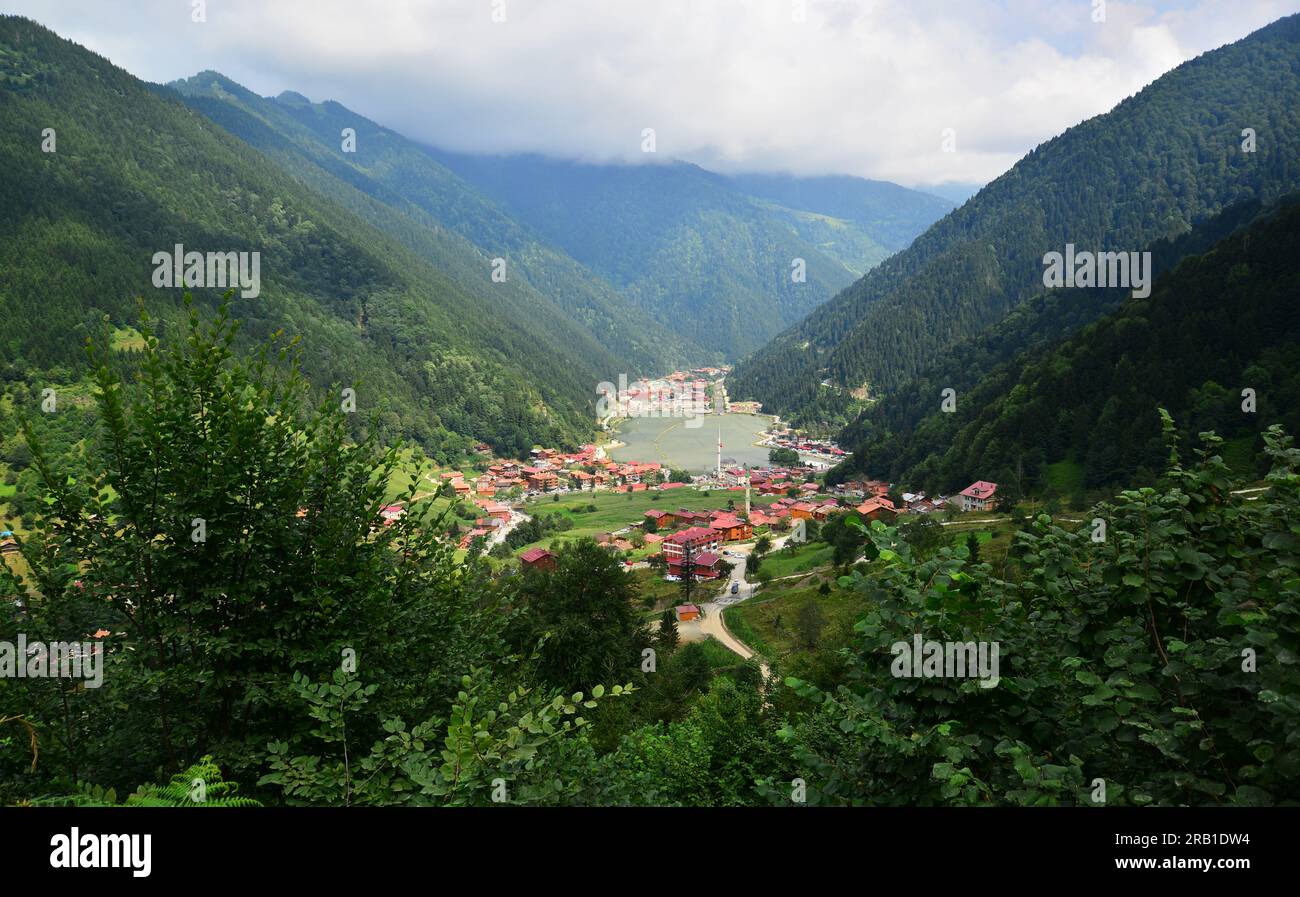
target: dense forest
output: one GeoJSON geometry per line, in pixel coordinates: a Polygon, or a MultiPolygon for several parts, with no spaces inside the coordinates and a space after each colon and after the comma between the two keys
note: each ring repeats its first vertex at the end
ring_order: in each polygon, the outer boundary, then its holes
{"type": "Polygon", "coordinates": [[[637,588],[615,558],[587,540],[563,548],[555,569],[493,578],[481,556],[458,563],[419,501],[390,527],[378,524],[385,480],[397,458],[369,435],[355,443],[333,403],[313,404],[298,363],[303,352],[278,339],[251,354],[239,353],[227,303],[213,316],[191,305],[185,337],[162,345],[146,326],[139,374],[120,379],[104,346],[96,346],[94,451],[73,468],[52,465],[32,427],[23,426],[45,491],[44,513],[0,572],[0,640],[82,640],[99,631],[105,650],[96,688],[71,679],[0,677],[0,801],[40,804],[192,804],[196,775],[220,804],[408,805],[1017,805],[1272,804],[1300,800],[1297,675],[1300,454],[1276,426],[1265,435],[1271,468],[1263,494],[1239,497],[1212,435],[1190,460],[1166,417],[1167,464],[1158,487],[1123,492],[1091,510],[1107,527],[1064,528],[1046,516],[1025,519],[1004,561],[977,560],[966,543],[910,545],[899,529],[838,518],[833,527],[849,561],[833,588],[859,604],[856,626],[766,680],[753,664],[716,665],[702,645],[680,645],[671,622],[651,634],[633,611],[637,588]],[[896,643],[914,636],[999,646],[996,679],[898,676],[896,643]]]}
{"type": "Polygon", "coordinates": [[[440,151],[437,158],[588,267],[605,277],[654,317],[710,351],[717,360],[733,360],[753,351],[782,329],[796,322],[951,208],[946,201],[900,187],[845,177],[839,206],[828,200],[834,189],[816,179],[730,179],[686,163],[599,165],[564,162],[533,156],[468,156],[440,151]],[[805,260],[805,281],[796,282],[791,264],[796,258],[805,260]]]}
{"type": "Polygon", "coordinates": [[[1300,283],[1300,195],[1290,195],[1266,210],[1253,201],[1235,205],[1182,237],[1158,243],[1151,249],[1158,278],[1148,299],[1128,298],[1127,291],[1057,290],[1035,298],[986,334],[957,346],[942,363],[872,407],[844,432],[855,455],[830,475],[833,482],[863,471],[915,488],[948,492],[981,478],[997,482],[1020,495],[1052,489],[1048,466],[1060,463],[1081,467],[1080,490],[1151,482],[1162,467],[1164,455],[1155,407],[1171,409],[1186,438],[1208,429],[1240,443],[1234,455],[1245,474],[1263,470],[1261,433],[1273,422],[1296,428],[1300,394],[1300,322],[1292,296],[1300,283]],[[957,393],[953,412],[942,411],[942,392],[949,387],[957,393]],[[1252,411],[1243,412],[1242,389],[1253,389],[1252,411]]]}
{"type": "Polygon", "coordinates": [[[663,326],[573,259],[542,240],[437,161],[425,148],[337,103],[313,103],[290,91],[273,99],[260,97],[216,72],[204,72],[167,86],[179,92],[190,106],[268,157],[294,178],[346,208],[431,262],[444,274],[488,302],[479,314],[510,320],[525,320],[543,332],[552,328],[562,343],[566,325],[595,338],[620,365],[603,377],[614,382],[620,372],[632,375],[663,372],[705,353],[675,328],[663,326]],[[493,257],[507,259],[507,280],[486,291],[479,287],[493,257]],[[348,152],[341,152],[343,129],[352,129],[355,139],[348,152]]]}
{"type": "MultiPolygon", "coordinates": [[[[446,240],[427,256],[411,246],[437,239],[426,234],[405,243],[294,180],[256,151],[195,114],[170,91],[158,92],[97,56],[25,19],[0,18],[0,198],[7,213],[0,225],[0,282],[5,324],[0,342],[0,377],[40,385],[73,383],[85,373],[83,342],[103,326],[126,327],[137,315],[138,303],[163,322],[179,322],[179,289],[157,289],[152,282],[154,254],[182,243],[187,250],[260,252],[262,287],[259,297],[240,299],[244,333],[256,341],[282,328],[304,339],[304,369],[317,388],[354,387],[360,411],[385,414],[393,438],[414,438],[434,457],[451,460],[482,439],[506,455],[525,452],[536,444],[571,443],[591,434],[596,384],[627,367],[554,306],[494,292],[491,260],[476,252],[451,262],[456,243],[446,240]],[[54,130],[52,152],[42,152],[43,129],[54,130]]],[[[213,308],[222,290],[194,289],[198,300],[213,308]]]]}
{"type": "MultiPolygon", "coordinates": [[[[1105,115],[1090,119],[1036,148],[976,196],[898,253],[738,366],[729,385],[736,399],[756,399],[800,423],[799,412],[815,403],[823,381],[845,390],[888,394],[935,363],[952,344],[978,334],[1043,289],[1043,254],[1062,250],[1067,242],[1092,250],[1136,251],[1159,239],[1175,237],[1234,203],[1252,199],[1268,202],[1300,186],[1300,17],[1291,16],[1177,67],[1105,115]],[[1246,128],[1255,132],[1254,152],[1244,151],[1246,128]]],[[[843,424],[851,413],[848,392],[839,395],[843,424]]]]}

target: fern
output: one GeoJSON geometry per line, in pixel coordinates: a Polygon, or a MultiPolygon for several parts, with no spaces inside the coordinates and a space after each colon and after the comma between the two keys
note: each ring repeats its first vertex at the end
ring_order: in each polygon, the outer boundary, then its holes
{"type": "Polygon", "coordinates": [[[117,802],[115,790],[81,782],[72,794],[41,797],[33,800],[31,804],[39,806],[65,806],[88,807],[111,806],[162,807],[261,807],[261,803],[254,799],[238,795],[239,784],[224,780],[220,769],[211,756],[204,756],[200,761],[174,776],[165,784],[146,783],[142,785],[121,804],[117,802]]]}

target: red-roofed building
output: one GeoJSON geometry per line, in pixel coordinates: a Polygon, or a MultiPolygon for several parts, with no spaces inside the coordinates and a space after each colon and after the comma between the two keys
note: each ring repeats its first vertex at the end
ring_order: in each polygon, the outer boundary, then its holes
{"type": "Polygon", "coordinates": [[[879,519],[891,520],[897,513],[897,509],[889,499],[883,496],[879,496],[868,499],[855,509],[860,515],[870,520],[879,519]]]}
{"type": "Polygon", "coordinates": [[[489,530],[481,527],[475,527],[463,535],[459,543],[460,548],[465,549],[469,548],[476,539],[483,538],[489,535],[489,530]]]}
{"type": "Polygon", "coordinates": [[[808,520],[814,517],[815,506],[810,503],[804,502],[798,502],[788,507],[790,515],[793,519],[801,519],[808,520]]]}
{"type": "Polygon", "coordinates": [[[698,512],[685,509],[681,509],[673,513],[677,523],[690,526],[695,525],[707,526],[711,518],[710,513],[701,511],[698,512]]]}
{"type": "Polygon", "coordinates": [[[656,509],[651,509],[644,512],[644,517],[655,521],[656,530],[661,531],[674,526],[676,522],[676,518],[672,512],[660,511],[656,509]]]}
{"type": "Polygon", "coordinates": [[[676,615],[678,622],[686,622],[694,620],[698,618],[700,614],[699,608],[696,605],[690,604],[678,606],[675,609],[676,615]]]}
{"type": "Polygon", "coordinates": [[[976,481],[958,494],[954,499],[962,511],[970,511],[975,510],[984,511],[993,508],[997,484],[986,481],[976,481]]]}
{"type": "Polygon", "coordinates": [[[717,578],[721,575],[720,565],[721,559],[717,554],[710,552],[705,552],[700,554],[693,559],[695,578],[702,580],[709,580],[717,578]]]}
{"type": "Polygon", "coordinates": [[[522,552],[519,556],[523,569],[542,570],[554,569],[556,565],[556,557],[548,551],[539,547],[535,547],[522,552]]]}
{"type": "Polygon", "coordinates": [[[533,468],[527,468],[526,480],[528,489],[533,491],[544,492],[554,491],[558,486],[558,475],[552,471],[533,468]]]}
{"type": "Polygon", "coordinates": [[[752,534],[752,527],[747,523],[731,515],[722,515],[715,518],[710,524],[710,528],[717,532],[721,541],[739,541],[749,538],[752,534]]]}
{"type": "Polygon", "coordinates": [[[686,551],[690,551],[694,558],[694,567],[698,568],[700,559],[703,555],[715,553],[719,547],[719,534],[710,528],[700,527],[691,527],[664,538],[663,551],[670,575],[681,576],[686,551]]]}

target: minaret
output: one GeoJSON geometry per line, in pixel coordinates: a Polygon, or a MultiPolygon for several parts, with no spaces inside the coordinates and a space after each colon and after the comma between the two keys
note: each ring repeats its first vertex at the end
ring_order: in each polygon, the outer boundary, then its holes
{"type": "Polygon", "coordinates": [[[720,423],[718,428],[717,457],[717,478],[720,484],[722,480],[722,451],[723,445],[720,432],[720,423]]]}
{"type": "Polygon", "coordinates": [[[746,481],[745,504],[745,513],[747,520],[750,516],[751,512],[751,480],[752,476],[747,465],[746,467],[746,481]]]}

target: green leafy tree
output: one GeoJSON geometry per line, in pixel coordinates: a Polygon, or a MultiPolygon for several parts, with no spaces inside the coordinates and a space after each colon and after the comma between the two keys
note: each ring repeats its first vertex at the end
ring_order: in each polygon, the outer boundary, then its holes
{"type": "Polygon", "coordinates": [[[649,634],[635,616],[634,603],[637,596],[635,586],[618,559],[592,539],[581,539],[566,543],[557,551],[555,569],[538,571],[510,585],[509,600],[514,606],[527,608],[527,616],[516,621],[511,637],[522,651],[539,642],[537,668],[542,681],[569,692],[599,682],[628,681],[633,671],[639,670],[642,650],[650,644],[649,634]]]}
{"type": "Polygon", "coordinates": [[[11,640],[18,629],[47,640],[77,640],[105,629],[102,688],[86,689],[67,679],[0,680],[5,705],[22,707],[40,737],[42,764],[37,774],[56,787],[89,780],[119,790],[210,754],[245,780],[258,773],[267,740],[311,724],[288,713],[295,670],[326,672],[352,660],[378,681],[402,682],[365,708],[355,730],[364,732],[389,713],[426,713],[450,706],[461,674],[476,660],[504,653],[500,618],[485,602],[486,571],[476,562],[458,566],[430,511],[434,497],[416,502],[417,472],[401,499],[408,512],[386,526],[379,515],[398,464],[398,450],[350,437],[350,423],[332,398],[313,406],[292,345],[277,340],[246,359],[234,353],[237,329],[225,304],[207,324],[191,305],[187,328],[165,349],[146,320],[136,376],[126,378],[103,347],[95,346],[97,422],[85,457],[56,459],[47,453],[30,416],[23,425],[43,492],[40,514],[22,548],[23,573],[5,556],[0,571],[0,635],[11,640]]]}

